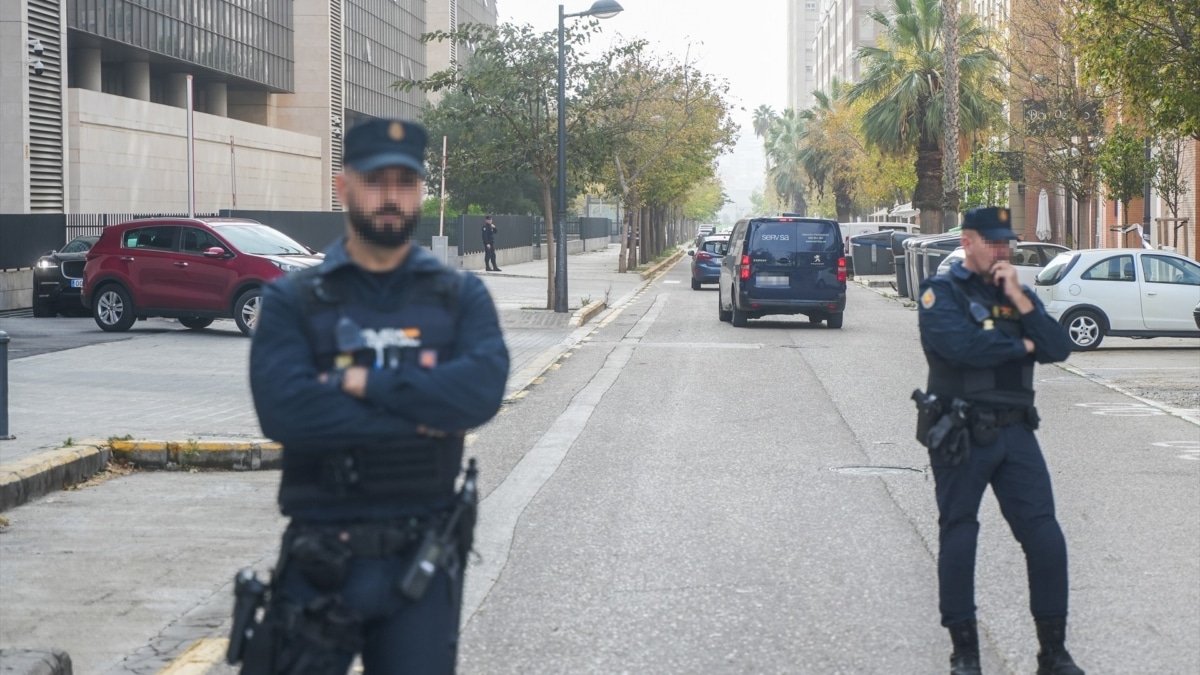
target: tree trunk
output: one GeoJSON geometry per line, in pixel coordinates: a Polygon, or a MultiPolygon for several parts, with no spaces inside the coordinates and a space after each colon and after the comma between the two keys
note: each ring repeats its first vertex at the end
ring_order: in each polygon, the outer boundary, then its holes
{"type": "Polygon", "coordinates": [[[630,225],[630,215],[631,211],[627,196],[625,199],[625,212],[618,229],[620,242],[619,241],[620,250],[618,260],[618,273],[624,273],[628,270],[627,261],[628,250],[627,247],[627,235],[630,225]]]}
{"type": "Polygon", "coordinates": [[[553,204],[551,188],[549,182],[543,182],[542,187],[546,229],[546,258],[548,271],[547,280],[547,309],[553,309],[555,272],[555,249],[553,204]]]}
{"type": "Polygon", "coordinates": [[[915,166],[917,178],[912,205],[920,210],[919,216],[922,234],[942,233],[941,208],[943,200],[942,185],[942,153],[936,140],[922,139],[918,145],[915,166]]]}
{"type": "Polygon", "coordinates": [[[943,173],[942,177],[944,218],[946,219],[940,231],[946,231],[954,226],[959,206],[958,176],[959,110],[958,18],[958,0],[943,0],[943,51],[945,60],[943,88],[944,108],[943,173]]]}
{"type": "Polygon", "coordinates": [[[648,263],[647,251],[647,247],[649,236],[648,232],[652,217],[652,208],[644,206],[641,214],[639,218],[638,230],[635,234],[635,241],[637,244],[637,258],[639,266],[648,263]]]}

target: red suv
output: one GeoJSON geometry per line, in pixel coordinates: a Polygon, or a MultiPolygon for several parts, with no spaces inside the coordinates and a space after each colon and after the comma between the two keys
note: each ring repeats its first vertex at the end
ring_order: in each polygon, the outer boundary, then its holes
{"type": "Polygon", "coordinates": [[[258,313],[261,285],[288,272],[316,265],[323,257],[276,230],[255,221],[240,219],[191,219],[159,218],[133,221],[107,227],[87,255],[83,276],[82,303],[91,308],[96,322],[104,331],[127,331],[136,319],[154,316],[178,318],[184,326],[197,330],[208,326],[217,318],[233,318],[240,330],[248,336],[253,330],[258,313]]]}

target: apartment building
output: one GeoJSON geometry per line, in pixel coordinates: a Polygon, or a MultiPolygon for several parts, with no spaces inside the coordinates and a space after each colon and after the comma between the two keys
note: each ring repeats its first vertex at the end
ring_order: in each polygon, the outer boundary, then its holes
{"type": "Polygon", "coordinates": [[[816,58],[814,39],[823,7],[833,0],[787,0],[787,105],[797,111],[811,107],[814,101],[812,93],[815,88],[816,58]]]}
{"type": "Polygon", "coordinates": [[[814,85],[817,90],[828,92],[834,79],[849,83],[857,81],[860,75],[861,67],[855,55],[859,47],[874,45],[878,26],[869,14],[877,7],[886,10],[888,3],[881,0],[827,0],[819,19],[814,37],[815,64],[814,85]]]}

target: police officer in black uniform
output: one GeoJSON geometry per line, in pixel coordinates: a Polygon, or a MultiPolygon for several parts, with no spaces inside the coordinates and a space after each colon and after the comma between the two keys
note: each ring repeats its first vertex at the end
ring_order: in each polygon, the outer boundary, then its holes
{"type": "Polygon", "coordinates": [[[485,218],[481,233],[483,242],[485,249],[485,267],[487,271],[502,271],[498,266],[496,261],[495,238],[497,228],[493,221],[493,217],[489,214],[485,218]]]}
{"type": "Polygon", "coordinates": [[[492,300],[478,278],[452,270],[410,240],[421,213],[426,132],[415,123],[377,118],[354,127],[345,135],[344,170],[336,179],[337,193],[347,209],[347,233],[330,246],[322,263],[266,286],[251,349],[249,378],[263,433],[283,444],[280,510],[291,518],[271,582],[266,613],[241,655],[244,673],[344,674],[358,653],[368,675],[454,673],[464,564],[473,525],[448,516],[456,502],[455,483],[462,466],[464,431],[487,422],[499,410],[510,363],[492,300]],[[439,533],[457,531],[456,545],[428,548],[439,533]]]}
{"type": "Polygon", "coordinates": [[[1031,607],[1040,644],[1038,675],[1083,675],[1064,647],[1068,594],[1066,543],[1056,518],[1049,474],[1034,433],[1038,423],[1032,383],[1034,364],[1064,361],[1070,353],[1068,337],[1030,289],[1022,286],[1009,260],[1015,235],[1010,226],[1007,208],[977,208],[966,212],[962,225],[963,260],[954,262],[949,272],[926,280],[921,286],[919,320],[921,341],[929,366],[927,393],[914,392],[919,406],[918,439],[929,447],[939,512],[940,540],[938,568],[942,624],[949,629],[954,649],[951,659],[951,675],[977,675],[981,672],[974,597],[974,577],[980,500],[989,483],[1026,557],[1031,607]]]}

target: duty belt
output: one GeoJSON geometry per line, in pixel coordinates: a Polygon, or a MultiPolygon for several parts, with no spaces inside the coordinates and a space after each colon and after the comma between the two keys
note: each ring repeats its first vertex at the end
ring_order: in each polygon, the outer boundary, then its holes
{"type": "Polygon", "coordinates": [[[989,409],[995,416],[995,423],[997,427],[1003,427],[1021,423],[1025,423],[1028,419],[1028,411],[1025,409],[989,409]]]}
{"type": "Polygon", "coordinates": [[[384,558],[394,556],[403,552],[421,537],[429,522],[428,518],[414,518],[403,521],[393,522],[342,524],[292,524],[293,535],[322,535],[334,539],[355,556],[362,557],[384,558]]]}

